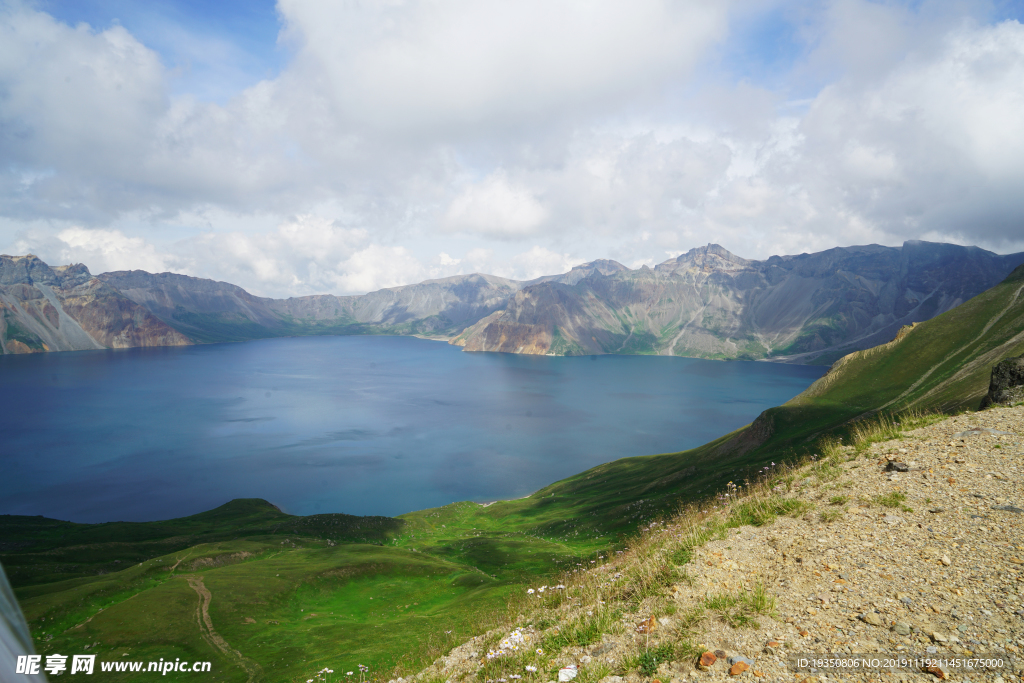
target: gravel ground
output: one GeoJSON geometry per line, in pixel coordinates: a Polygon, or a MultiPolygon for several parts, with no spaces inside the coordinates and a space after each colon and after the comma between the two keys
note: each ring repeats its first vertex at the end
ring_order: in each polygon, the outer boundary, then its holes
{"type": "MultiPolygon", "coordinates": [[[[672,586],[670,604],[651,635],[639,635],[632,626],[650,616],[644,609],[625,615],[625,634],[608,634],[589,648],[566,648],[557,657],[557,665],[578,664],[582,675],[596,661],[614,667],[617,659],[641,644],[685,639],[720,655],[705,671],[689,660],[661,664],[655,678],[661,683],[677,683],[734,679],[786,682],[954,680],[1021,683],[1024,661],[1024,406],[961,415],[907,433],[903,438],[874,444],[867,452],[832,469],[804,468],[785,495],[815,506],[799,518],[781,517],[767,526],[731,529],[726,538],[709,541],[686,567],[691,580],[672,586]],[[733,628],[711,613],[684,634],[678,619],[711,595],[750,595],[760,584],[775,600],[775,614],[755,617],[759,625],[733,628]],[[909,659],[913,665],[885,672],[832,667],[795,667],[798,655],[839,655],[847,666],[856,654],[883,659],[909,659]],[[1005,661],[1004,668],[964,669],[965,660],[1005,661]],[[944,659],[943,670],[922,673],[919,658],[944,659]],[[751,664],[743,673],[731,666],[740,656],[751,664]]],[[[456,649],[416,678],[476,681],[481,637],[456,649]]],[[[608,675],[600,683],[640,683],[642,677],[632,672],[624,678],[608,675]]]]}

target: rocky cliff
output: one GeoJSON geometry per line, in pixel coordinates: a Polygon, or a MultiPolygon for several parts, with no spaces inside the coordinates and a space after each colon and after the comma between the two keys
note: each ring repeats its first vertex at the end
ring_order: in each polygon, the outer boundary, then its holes
{"type": "Polygon", "coordinates": [[[13,257],[0,254],[0,348],[4,354],[149,346],[170,346],[191,344],[189,339],[113,288],[91,275],[85,265],[75,265],[52,268],[33,255],[13,257]]]}
{"type": "Polygon", "coordinates": [[[547,281],[523,286],[510,300],[504,312],[453,341],[470,351],[563,354],[643,353],[724,359],[780,359],[795,362],[830,362],[850,351],[873,346],[892,338],[901,326],[930,319],[995,285],[1024,260],[1024,254],[1001,256],[978,248],[913,241],[896,248],[874,245],[833,249],[819,253],[772,257],[764,261],[745,260],[712,243],[651,268],[595,270],[574,282],[547,281]]]}

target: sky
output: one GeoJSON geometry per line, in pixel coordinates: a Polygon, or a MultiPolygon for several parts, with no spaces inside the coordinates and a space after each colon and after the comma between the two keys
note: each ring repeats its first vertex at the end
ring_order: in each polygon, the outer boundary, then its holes
{"type": "Polygon", "coordinates": [[[37,255],[49,264],[84,263],[93,273],[132,269],[168,271],[232,282],[265,297],[350,294],[476,271],[525,280],[602,257],[638,269],[712,242],[751,259],[869,243],[897,246],[910,238],[975,245],[1000,253],[1024,251],[1024,0],[805,1],[757,0],[221,0],[0,0],[0,253],[37,255]]]}

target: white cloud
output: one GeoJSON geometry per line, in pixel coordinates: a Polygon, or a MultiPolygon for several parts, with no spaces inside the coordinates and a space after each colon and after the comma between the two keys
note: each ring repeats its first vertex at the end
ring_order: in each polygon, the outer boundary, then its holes
{"type": "Polygon", "coordinates": [[[370,246],[354,254],[342,264],[344,273],[338,278],[344,290],[355,292],[365,292],[417,282],[428,278],[428,272],[424,267],[406,247],[387,247],[376,245],[370,246]]]}
{"type": "Polygon", "coordinates": [[[121,270],[140,269],[155,273],[171,271],[176,271],[174,258],[166,254],[159,253],[153,245],[138,237],[129,237],[117,230],[87,229],[80,227],[70,227],[59,232],[56,236],[60,243],[59,252],[55,254],[57,262],[52,265],[88,262],[93,273],[121,270]]]}
{"type": "Polygon", "coordinates": [[[575,258],[568,254],[561,254],[536,245],[529,250],[516,255],[509,260],[513,270],[511,277],[522,280],[528,280],[547,275],[563,273],[568,271],[574,266],[586,261],[582,259],[575,258]]]}
{"type": "Polygon", "coordinates": [[[564,113],[565,109],[635,93],[691,69],[707,47],[725,34],[729,2],[638,0],[628,3],[569,0],[406,0],[384,3],[340,3],[317,0],[280,0],[278,7],[286,23],[285,36],[300,50],[293,70],[294,78],[321,83],[325,104],[334,114],[361,127],[422,130],[472,126],[514,125],[564,113]]]}
{"type": "Polygon", "coordinates": [[[781,13],[800,30],[796,60],[753,82],[729,72],[729,55],[749,49],[728,38],[728,21],[783,5],[640,0],[636,2],[405,0],[373,4],[281,0],[284,36],[295,57],[280,73],[217,103],[171,94],[172,77],[155,53],[119,25],[101,32],[61,24],[27,4],[0,1],[0,243],[60,260],[82,260],[96,272],[112,268],[168,269],[237,283],[256,293],[278,296],[352,292],[475,270],[521,278],[564,271],[578,254],[636,264],[713,241],[751,259],[871,241],[890,244],[921,237],[1024,250],[1024,116],[1024,27],[1015,21],[987,25],[980,3],[881,3],[858,0],[809,2],[781,13]]]}
{"type": "Polygon", "coordinates": [[[463,260],[451,257],[448,253],[442,252],[438,254],[437,259],[438,264],[443,267],[453,267],[458,265],[463,260]]]}
{"type": "Polygon", "coordinates": [[[514,239],[536,234],[548,216],[545,208],[526,188],[510,182],[504,172],[499,171],[480,182],[467,188],[452,200],[445,215],[443,223],[449,230],[478,234],[496,238],[514,239]]]}

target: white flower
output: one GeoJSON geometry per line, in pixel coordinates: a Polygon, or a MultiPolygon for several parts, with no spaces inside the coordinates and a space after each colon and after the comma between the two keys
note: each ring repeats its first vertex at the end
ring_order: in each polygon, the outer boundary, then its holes
{"type": "Polygon", "coordinates": [[[535,592],[536,591],[532,588],[529,588],[527,591],[528,594],[534,594],[535,592]]]}
{"type": "Polygon", "coordinates": [[[529,672],[534,673],[537,671],[537,666],[527,665],[524,669],[529,672]]]}

